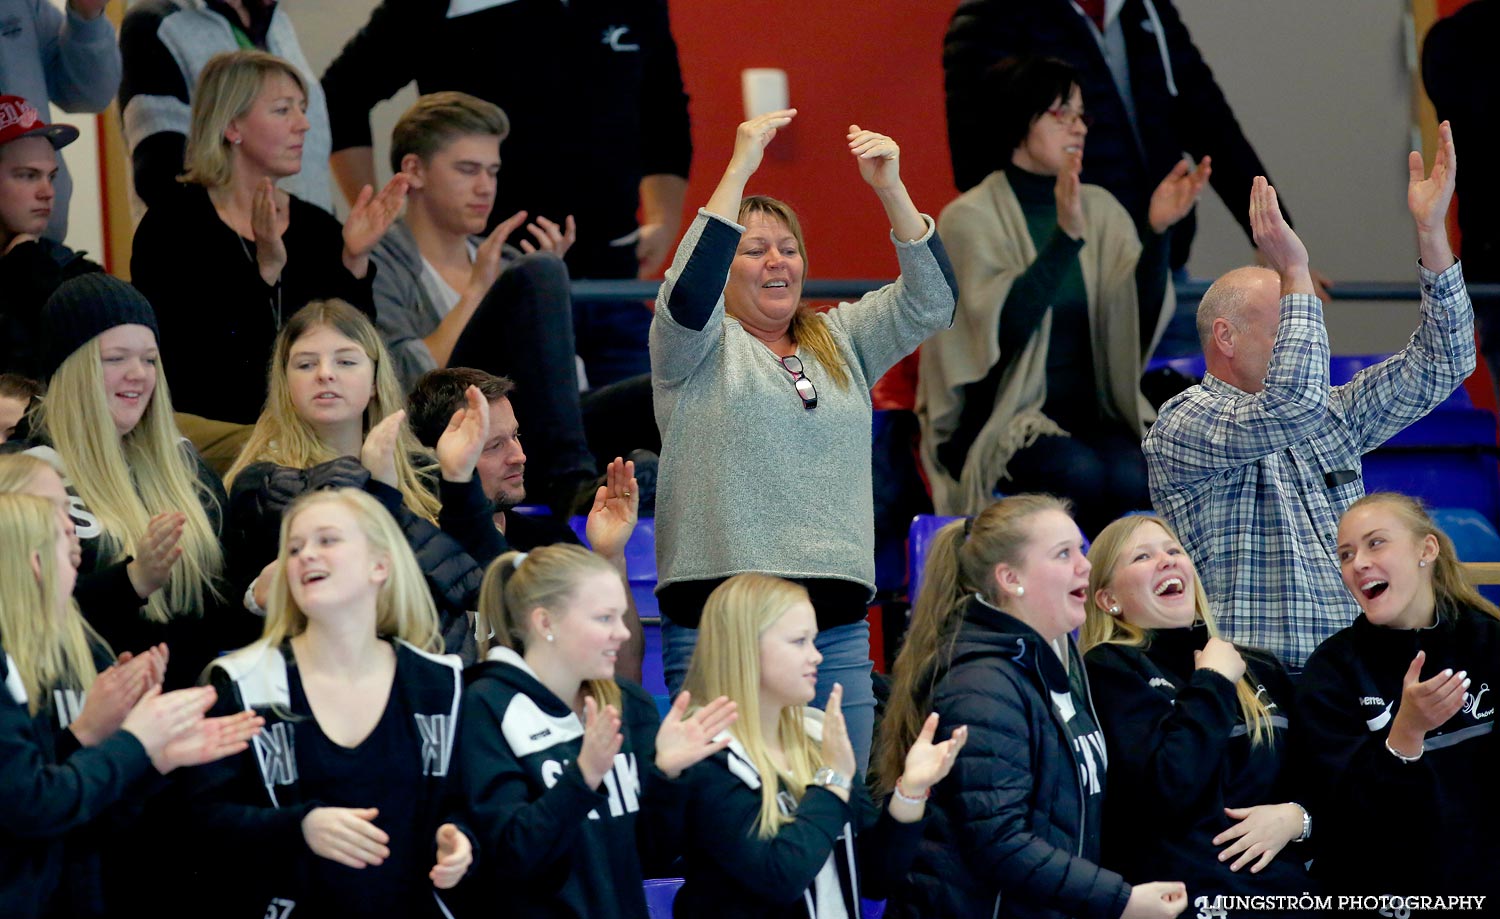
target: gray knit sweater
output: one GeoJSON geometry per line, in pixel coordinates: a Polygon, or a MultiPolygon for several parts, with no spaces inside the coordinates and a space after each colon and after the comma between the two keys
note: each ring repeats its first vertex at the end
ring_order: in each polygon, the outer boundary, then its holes
{"type": "Polygon", "coordinates": [[[951,267],[929,217],[927,234],[913,243],[894,242],[902,276],[883,288],[822,314],[848,367],[853,384],[841,390],[810,351],[798,350],[806,375],[817,386],[818,406],[807,411],[775,354],[726,314],[722,290],[744,227],[701,210],[680,245],[658,295],[650,342],[655,413],[663,438],[657,492],[656,545],[660,585],[756,571],[794,578],[840,578],[874,589],[874,550],[871,458],[872,386],[886,371],[933,333],[951,325],[957,297],[951,267]]]}

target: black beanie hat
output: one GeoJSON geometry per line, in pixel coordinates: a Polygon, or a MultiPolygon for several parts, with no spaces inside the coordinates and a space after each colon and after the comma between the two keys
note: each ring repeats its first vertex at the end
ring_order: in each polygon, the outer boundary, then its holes
{"type": "Polygon", "coordinates": [[[44,380],[51,377],[63,361],[92,339],[110,329],[121,325],[136,324],[148,327],[159,340],[159,331],[154,311],[145,297],[130,284],[102,272],[93,272],[67,280],[56,289],[48,299],[41,312],[41,332],[42,350],[40,370],[44,380]]]}

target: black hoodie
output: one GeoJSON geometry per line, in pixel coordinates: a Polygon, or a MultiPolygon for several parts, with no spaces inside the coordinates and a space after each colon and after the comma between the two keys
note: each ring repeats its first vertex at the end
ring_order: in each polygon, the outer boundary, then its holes
{"type": "Polygon", "coordinates": [[[674,855],[680,831],[682,800],[679,786],[655,769],[655,736],[660,722],[654,701],[638,685],[621,679],[623,744],[600,788],[588,788],[576,760],[582,747],[583,725],[571,708],[542,685],[521,657],[509,648],[494,648],[483,662],[469,668],[460,729],[461,773],[469,820],[487,857],[470,893],[512,919],[571,917],[575,919],[646,919],[642,865],[664,864],[674,855]]]}
{"type": "Polygon", "coordinates": [[[59,705],[42,706],[34,717],[27,709],[27,695],[11,659],[0,648],[0,790],[0,902],[5,916],[26,919],[47,914],[72,916],[88,912],[99,896],[97,873],[78,877],[79,862],[69,860],[69,891],[51,904],[64,872],[64,840],[100,818],[114,804],[142,787],[144,779],[156,775],[144,748],[132,734],[119,730],[94,747],[80,748],[62,723],[82,704],[76,694],[55,690],[59,705]]]}
{"type": "MultiPolygon", "coordinates": [[[[1136,884],[1159,879],[1185,882],[1192,909],[1210,908],[1220,894],[1300,894],[1313,891],[1303,863],[1309,854],[1304,847],[1289,845],[1261,872],[1252,874],[1248,866],[1234,873],[1217,858],[1225,847],[1213,845],[1213,838],[1236,823],[1223,810],[1301,800],[1291,788],[1287,732],[1292,686],[1282,666],[1270,654],[1239,649],[1272,717],[1272,742],[1252,745],[1232,683],[1213,670],[1195,670],[1194,654],[1208,642],[1208,630],[1201,626],[1153,631],[1146,648],[1104,643],[1087,651],[1086,662],[1110,758],[1110,792],[1105,801],[1103,863],[1136,884]]],[[[1232,917],[1258,915],[1237,909],[1229,911],[1232,917]]]]}
{"type": "Polygon", "coordinates": [[[1500,791],[1500,752],[1495,731],[1496,694],[1500,692],[1500,621],[1473,607],[1441,607],[1431,628],[1412,630],[1377,627],[1363,617],[1329,638],[1312,654],[1298,683],[1293,745],[1311,791],[1316,818],[1314,871],[1331,894],[1408,895],[1417,894],[1488,895],[1487,908],[1496,909],[1500,837],[1495,830],[1500,791]],[[1389,729],[1402,703],[1404,676],[1418,650],[1427,652],[1420,679],[1427,680],[1444,670],[1466,671],[1471,682],[1461,711],[1425,737],[1421,758],[1404,764],[1386,749],[1389,729]]]}
{"type": "Polygon", "coordinates": [[[1067,669],[1049,644],[1028,625],[975,597],[968,600],[950,657],[924,685],[932,686],[930,709],[941,714],[940,736],[963,724],[969,727],[968,739],[949,777],[934,787],[927,828],[915,866],[886,911],[891,919],[989,916],[1022,919],[1118,919],[1128,902],[1131,888],[1119,874],[1099,867],[1101,810],[1106,766],[1105,743],[1094,716],[1084,667],[1070,641],[1067,669]]]}

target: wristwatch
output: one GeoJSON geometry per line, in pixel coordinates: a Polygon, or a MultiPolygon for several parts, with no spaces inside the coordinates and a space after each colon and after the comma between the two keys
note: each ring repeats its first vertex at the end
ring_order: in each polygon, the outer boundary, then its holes
{"type": "Polygon", "coordinates": [[[836,787],[848,792],[852,790],[852,782],[851,778],[838,772],[830,767],[826,766],[821,768],[814,774],[813,784],[824,787],[836,787]]]}
{"type": "Polygon", "coordinates": [[[1302,830],[1301,835],[1292,840],[1292,842],[1303,842],[1310,838],[1311,832],[1311,815],[1305,807],[1296,802],[1291,802],[1301,810],[1302,814],[1302,830]]]}

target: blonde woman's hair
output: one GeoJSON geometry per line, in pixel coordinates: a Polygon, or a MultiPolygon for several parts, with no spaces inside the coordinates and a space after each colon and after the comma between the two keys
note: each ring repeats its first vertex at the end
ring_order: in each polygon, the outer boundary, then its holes
{"type": "MultiPolygon", "coordinates": [[[[1097,645],[1114,644],[1130,647],[1148,647],[1152,634],[1127,621],[1125,615],[1113,615],[1097,606],[1096,593],[1111,583],[1130,540],[1141,527],[1149,523],[1157,524],[1173,542],[1180,544],[1177,534],[1164,519],[1151,515],[1132,515],[1115,520],[1103,529],[1092,543],[1088,555],[1091,567],[1086,605],[1086,618],[1080,634],[1080,649],[1085,652],[1097,645]]],[[[1235,685],[1236,697],[1253,746],[1274,744],[1274,731],[1269,710],[1259,696],[1253,677],[1248,670],[1235,685]]],[[[1202,620],[1210,636],[1222,638],[1208,601],[1201,577],[1195,577],[1193,587],[1194,606],[1197,618],[1202,620]]]]}
{"type": "MultiPolygon", "coordinates": [[[[618,577],[616,570],[601,557],[577,545],[556,544],[537,548],[529,553],[507,552],[491,563],[481,584],[478,619],[478,643],[481,660],[494,645],[506,647],[524,656],[529,638],[529,613],[540,607],[554,613],[561,611],[574,597],[582,581],[592,575],[601,574],[618,577]]],[[[621,690],[614,680],[587,680],[585,689],[602,709],[606,705],[621,706],[621,690]]]]}
{"type": "Polygon", "coordinates": [[[158,361],[155,389],[140,420],[128,434],[119,437],[106,400],[100,341],[96,336],[67,357],[50,378],[47,394],[36,408],[37,429],[50,441],[62,461],[66,477],[85,506],[97,517],[101,527],[101,557],[118,561],[137,553],[137,541],[145,535],[152,516],[166,512],[181,512],[186,519],[178,545],[182,554],[170,571],[166,586],[146,599],[142,613],[153,622],[164,623],[175,617],[201,614],[210,597],[219,598],[216,582],[225,568],[220,538],[204,507],[218,499],[200,479],[195,458],[175,422],[165,365],[158,361]]]}
{"type": "Polygon", "coordinates": [[[1002,562],[1017,566],[1032,537],[1031,519],[1045,511],[1071,512],[1068,502],[1045,494],[1020,494],[994,502],[973,518],[954,521],[940,529],[930,543],[920,593],[913,607],[907,632],[892,669],[892,688],[877,739],[872,777],[881,790],[890,791],[902,772],[906,755],[931,711],[931,696],[940,677],[947,671],[968,599],[976,594],[996,605],[998,590],[993,569],[1002,562]]]}
{"type": "Polygon", "coordinates": [[[782,813],[777,801],[780,784],[799,802],[817,770],[824,765],[820,750],[807,735],[802,707],[783,707],[776,728],[789,768],[783,771],[771,759],[760,730],[760,637],[794,605],[811,601],[806,590],[798,584],[765,574],[741,574],[728,579],[711,593],[702,612],[697,641],[684,686],[695,700],[709,700],[724,696],[737,703],[740,720],[732,730],[762,778],[760,815],[757,824],[758,838],[769,839],[794,818],[782,813]]]}
{"type": "MultiPolygon", "coordinates": [[[[835,384],[842,389],[848,389],[852,381],[847,364],[828,328],[827,321],[819,311],[804,303],[794,313],[789,331],[793,342],[812,353],[835,384]]],[[[787,203],[767,196],[753,195],[743,198],[739,209],[737,222],[744,226],[752,215],[760,215],[784,223],[793,236],[804,265],[804,281],[808,262],[804,235],[795,211],[787,203]]]]}
{"type": "Polygon", "coordinates": [[[399,526],[386,509],[373,497],[359,489],[341,488],[303,493],[289,505],[282,517],[279,548],[261,641],[270,647],[279,647],[284,640],[304,633],[308,623],[307,615],[298,605],[286,576],[291,526],[300,513],[312,507],[327,504],[341,505],[352,513],[373,554],[386,556],[389,565],[388,576],[378,590],[376,602],[376,631],[379,636],[400,639],[424,651],[441,652],[443,648],[438,614],[419,564],[399,526]]]}
{"type": "Polygon", "coordinates": [[[178,181],[215,188],[227,185],[232,178],[231,145],[225,135],[230,122],[245,115],[269,79],[278,73],[290,77],[306,98],[307,90],[303,76],[291,63],[277,56],[258,50],[238,50],[214,55],[203,67],[193,91],[191,117],[185,152],[185,172],[178,181]]]}
{"type": "Polygon", "coordinates": [[[35,476],[43,470],[54,470],[51,465],[35,456],[22,453],[0,455],[0,493],[24,492],[30,485],[35,476]]]}
{"type": "Polygon", "coordinates": [[[53,688],[70,687],[85,691],[92,685],[96,672],[89,641],[91,635],[71,596],[60,594],[55,545],[61,534],[57,509],[49,500],[28,494],[0,493],[0,645],[12,657],[18,677],[27,694],[29,713],[35,715],[53,688]],[[32,566],[34,561],[40,570],[40,578],[32,566]]]}
{"type": "MultiPolygon", "coordinates": [[[[302,470],[338,458],[339,454],[320,439],[313,427],[297,413],[292,400],[288,378],[289,363],[296,341],[318,328],[327,328],[357,343],[373,365],[372,394],[363,414],[362,433],[366,434],[388,414],[405,408],[405,400],[395,374],[393,361],[377,329],[365,315],[341,299],[312,301],[292,315],[277,335],[268,371],[268,399],[247,441],[225,477],[228,485],[252,463],[267,462],[302,470]]],[[[406,420],[402,421],[395,450],[395,467],[404,505],[417,515],[435,523],[441,504],[426,485],[436,464],[432,452],[420,445],[406,420]]]]}
{"type": "Polygon", "coordinates": [[[1438,542],[1438,553],[1432,564],[1433,587],[1439,616],[1449,606],[1468,606],[1500,619],[1500,608],[1483,596],[1466,578],[1453,541],[1432,519],[1425,505],[1420,499],[1397,492],[1383,491],[1365,495],[1349,506],[1344,515],[1365,506],[1380,505],[1389,508],[1408,531],[1419,540],[1431,534],[1438,542]]]}

